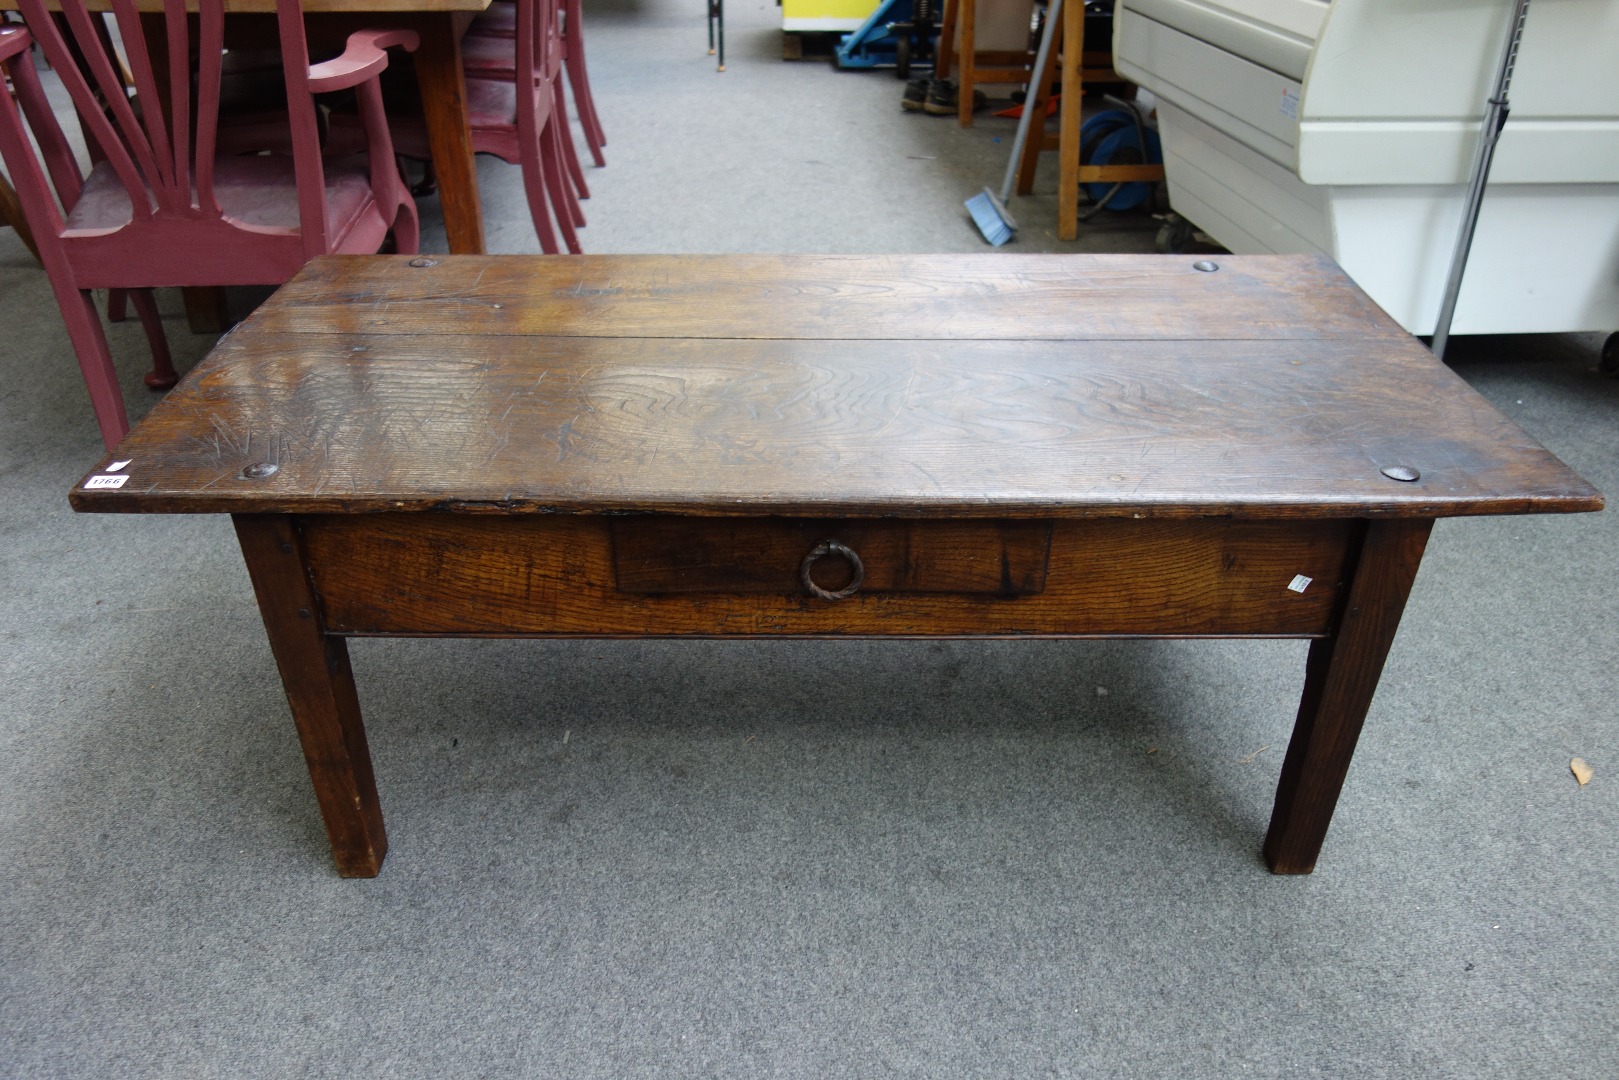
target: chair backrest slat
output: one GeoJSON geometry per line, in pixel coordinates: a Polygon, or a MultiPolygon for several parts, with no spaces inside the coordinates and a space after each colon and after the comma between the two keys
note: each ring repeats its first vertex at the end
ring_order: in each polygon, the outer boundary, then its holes
{"type": "MultiPolygon", "coordinates": [[[[187,148],[190,142],[191,129],[190,102],[190,75],[188,62],[176,62],[174,57],[186,57],[189,44],[188,22],[184,19],[170,18],[166,23],[171,112],[171,139],[176,167],[176,183],[183,190],[189,186],[190,164],[187,148]]],[[[206,212],[213,213],[208,202],[202,207],[206,212]]],[[[219,41],[223,42],[223,33],[221,29],[219,41]]]]}
{"type": "Polygon", "coordinates": [[[537,140],[551,114],[554,97],[554,81],[559,75],[561,54],[557,20],[557,0],[517,0],[516,63],[516,85],[519,93],[532,94],[532,108],[516,110],[519,138],[524,144],[537,140]]]}
{"type": "Polygon", "coordinates": [[[325,250],[328,244],[327,227],[321,193],[324,189],[324,167],[319,152],[297,153],[299,147],[319,148],[320,142],[319,129],[309,85],[309,55],[300,0],[277,0],[278,21],[287,99],[289,125],[295,150],[294,159],[299,194],[300,224],[305,250],[311,257],[325,250]]]}
{"type": "Polygon", "coordinates": [[[220,102],[223,56],[223,25],[224,15],[222,3],[200,5],[199,26],[200,47],[198,78],[196,173],[196,189],[199,209],[211,216],[219,216],[221,212],[214,193],[213,175],[220,102]]]}
{"type": "MultiPolygon", "coordinates": [[[[138,101],[143,105],[144,132],[155,160],[169,187],[181,187],[176,175],[176,159],[163,124],[155,121],[147,109],[147,103],[160,101],[149,53],[145,47],[125,47],[138,101]]],[[[139,15],[132,0],[114,0],[113,11],[120,33],[125,41],[144,41],[139,15]]],[[[187,147],[189,140],[180,140],[179,149],[187,147]]],[[[98,34],[98,39],[107,44],[106,39],[98,34]]]]}
{"type": "Polygon", "coordinates": [[[518,88],[531,86],[535,80],[536,70],[537,35],[542,31],[536,8],[535,0],[517,0],[516,72],[518,88]]]}

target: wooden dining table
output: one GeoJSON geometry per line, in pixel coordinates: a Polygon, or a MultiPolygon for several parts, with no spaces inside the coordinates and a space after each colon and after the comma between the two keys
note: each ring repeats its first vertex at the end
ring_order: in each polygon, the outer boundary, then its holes
{"type": "MultiPolygon", "coordinates": [[[[481,254],[484,250],[484,230],[473,155],[461,58],[461,39],[474,16],[488,7],[491,0],[304,0],[306,32],[312,48],[338,44],[352,31],[364,28],[402,28],[416,31],[421,41],[413,56],[450,253],[481,254]]],[[[227,46],[249,43],[275,44],[275,0],[225,0],[227,46]]],[[[162,52],[161,0],[139,0],[137,6],[147,16],[149,42],[162,52]]],[[[111,0],[89,0],[90,10],[111,11],[111,0]]],[[[16,10],[16,0],[0,0],[0,10],[16,10]]]]}

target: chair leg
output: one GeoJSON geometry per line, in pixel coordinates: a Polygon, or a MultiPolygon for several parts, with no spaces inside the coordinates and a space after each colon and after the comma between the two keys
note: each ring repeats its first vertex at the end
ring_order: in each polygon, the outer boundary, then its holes
{"type": "Polygon", "coordinates": [[[418,210],[402,180],[401,196],[391,228],[396,254],[414,254],[419,253],[420,231],[418,210]]]}
{"type": "Polygon", "coordinates": [[[569,200],[569,208],[572,213],[574,225],[582,227],[585,223],[577,200],[589,198],[589,192],[573,140],[571,131],[566,122],[566,107],[562,87],[562,81],[559,77],[553,83],[554,129],[558,148],[561,152],[563,162],[578,198],[569,200]]]}
{"type": "Polygon", "coordinates": [[[551,224],[552,213],[548,197],[544,162],[549,155],[543,150],[547,133],[542,130],[534,141],[535,145],[523,145],[520,152],[520,165],[525,194],[530,210],[532,221],[542,252],[553,255],[560,253],[557,238],[551,224]]]}
{"type": "Polygon", "coordinates": [[[146,335],[152,356],[152,369],[143,378],[145,385],[154,390],[166,390],[173,387],[178,380],[151,289],[128,290],[128,296],[132,302],[146,335]]]}
{"type": "Polygon", "coordinates": [[[582,252],[574,223],[583,223],[584,217],[568,179],[563,172],[560,147],[565,134],[554,117],[540,137],[542,144],[540,158],[545,186],[549,189],[552,204],[556,209],[555,218],[567,251],[574,255],[582,252]],[[549,137],[550,145],[545,145],[549,137]]]}
{"type": "Polygon", "coordinates": [[[604,149],[606,140],[598,118],[585,76],[574,79],[570,62],[568,80],[574,94],[575,104],[582,131],[585,136],[595,167],[606,167],[604,149]]]}
{"type": "MultiPolygon", "coordinates": [[[[438,188],[436,174],[431,159],[424,161],[424,170],[422,179],[415,185],[409,188],[410,193],[417,198],[427,197],[436,193],[438,188]]],[[[398,159],[404,176],[404,159],[401,155],[398,159]]]]}
{"type": "Polygon", "coordinates": [[[603,149],[607,141],[598,116],[590,89],[582,36],[582,26],[576,18],[566,26],[565,65],[567,80],[572,90],[581,126],[596,166],[605,167],[603,149]]]}
{"type": "Polygon", "coordinates": [[[551,255],[560,254],[557,238],[551,223],[551,210],[546,197],[544,181],[541,177],[531,177],[524,175],[525,194],[529,204],[531,216],[542,253],[551,255]]]}
{"type": "Polygon", "coordinates": [[[91,292],[52,281],[68,334],[84,377],[98,425],[106,448],[112,451],[128,431],[129,426],[115,367],[91,292]]]}
{"type": "Polygon", "coordinates": [[[119,323],[124,321],[127,316],[127,290],[121,289],[110,289],[108,294],[107,313],[108,322],[119,323]]]}

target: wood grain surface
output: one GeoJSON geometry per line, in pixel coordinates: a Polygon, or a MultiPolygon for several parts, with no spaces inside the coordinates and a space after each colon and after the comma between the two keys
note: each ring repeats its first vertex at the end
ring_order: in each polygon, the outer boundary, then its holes
{"type": "Polygon", "coordinates": [[[849,340],[578,338],[467,335],[454,321],[413,335],[269,332],[251,322],[226,338],[110,456],[131,461],[123,489],[73,491],[80,510],[148,512],[363,512],[387,510],[814,516],[1436,516],[1596,509],[1602,498],[1412,340],[849,340]],[[1391,480],[1380,469],[1408,465],[1422,474],[1414,484],[1391,480]]]}
{"type": "MultiPolygon", "coordinates": [[[[1039,591],[1007,596],[964,590],[952,593],[864,590],[838,602],[814,599],[795,583],[803,549],[783,550],[777,591],[761,592],[749,575],[735,590],[715,582],[711,591],[649,596],[620,589],[614,567],[612,518],[573,516],[492,517],[442,514],[324,515],[299,520],[327,630],[335,634],[637,637],[662,635],[736,637],[761,635],[1010,636],[1315,636],[1327,631],[1359,524],[1342,521],[1249,522],[1104,520],[1055,522],[1051,530],[1049,567],[1039,591]],[[1313,579],[1302,593],[1288,588],[1297,574],[1313,579]]],[[[820,521],[816,533],[837,540],[839,525],[820,521]]]]}
{"type": "Polygon", "coordinates": [[[984,254],[980,255],[784,256],[338,257],[313,261],[249,323],[256,330],[418,335],[423,332],[557,336],[833,339],[1231,339],[1410,338],[1328,259],[1314,256],[1218,257],[1218,271],[1200,272],[1193,257],[984,254]]]}

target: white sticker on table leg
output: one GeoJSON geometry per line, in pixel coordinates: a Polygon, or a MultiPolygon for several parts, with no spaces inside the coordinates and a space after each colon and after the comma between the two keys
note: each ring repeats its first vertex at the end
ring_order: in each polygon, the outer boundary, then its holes
{"type": "Polygon", "coordinates": [[[132,458],[113,462],[106,467],[105,472],[110,473],[116,473],[121,471],[132,462],[132,458]]]}
{"type": "Polygon", "coordinates": [[[84,484],[84,489],[114,489],[121,488],[130,478],[128,474],[119,474],[117,475],[98,475],[88,478],[84,484]]]}
{"type": "Polygon", "coordinates": [[[1302,594],[1313,581],[1311,577],[1300,575],[1296,575],[1287,587],[1290,590],[1302,594]]]}

